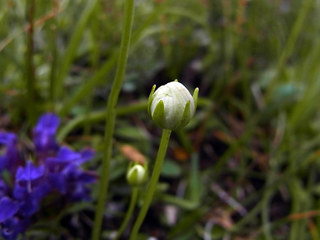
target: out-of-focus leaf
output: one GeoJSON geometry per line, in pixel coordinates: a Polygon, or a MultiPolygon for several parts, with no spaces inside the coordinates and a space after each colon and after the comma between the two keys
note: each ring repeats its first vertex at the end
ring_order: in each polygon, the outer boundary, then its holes
{"type": "Polygon", "coordinates": [[[167,177],[179,177],[181,174],[181,169],[179,165],[173,161],[171,160],[165,160],[162,168],[161,175],[167,177]]]}
{"type": "Polygon", "coordinates": [[[142,153],[132,146],[127,144],[120,146],[120,150],[123,154],[126,157],[131,161],[136,163],[145,164],[146,162],[146,158],[142,153]]]}
{"type": "Polygon", "coordinates": [[[119,137],[132,140],[143,140],[147,139],[146,133],[139,128],[135,127],[127,126],[122,126],[115,129],[115,134],[118,138],[119,137]]]}

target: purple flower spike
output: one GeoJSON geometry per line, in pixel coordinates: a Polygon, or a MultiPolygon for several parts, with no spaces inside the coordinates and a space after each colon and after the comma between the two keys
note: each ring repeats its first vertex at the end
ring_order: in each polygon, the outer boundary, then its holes
{"type": "Polygon", "coordinates": [[[60,123],[59,117],[56,115],[52,113],[46,113],[41,116],[36,126],[33,131],[34,137],[34,142],[37,154],[40,159],[43,160],[43,158],[50,156],[55,154],[59,147],[58,143],[56,141],[55,135],[60,123]]]}
{"type": "Polygon", "coordinates": [[[0,199],[0,210],[1,208],[0,215],[0,223],[1,223],[6,220],[10,218],[15,214],[18,212],[19,208],[19,203],[15,201],[14,201],[9,198],[5,196],[0,199]]]}
{"type": "Polygon", "coordinates": [[[0,172],[4,170],[5,169],[12,173],[12,175],[15,171],[18,165],[19,161],[19,154],[17,144],[17,138],[15,134],[9,133],[2,133],[1,131],[0,136],[0,145],[4,145],[6,148],[5,154],[2,156],[0,156],[0,172]]]}
{"type": "Polygon", "coordinates": [[[60,121],[58,116],[52,113],[48,113],[41,116],[37,124],[33,130],[33,137],[35,149],[34,157],[35,163],[25,160],[19,152],[17,137],[14,133],[6,133],[0,132],[0,146],[1,153],[0,158],[0,233],[5,240],[17,239],[19,235],[24,233],[30,224],[34,214],[41,208],[41,202],[47,195],[55,190],[66,196],[61,200],[69,199],[73,201],[84,200],[89,200],[91,190],[88,185],[97,179],[96,173],[88,171],[84,171],[81,167],[82,164],[94,157],[94,151],[90,149],[85,149],[79,152],[74,151],[66,147],[60,147],[57,142],[55,137],[60,121]],[[5,180],[1,176],[6,176],[5,180]]]}
{"type": "Polygon", "coordinates": [[[41,199],[50,191],[50,187],[45,177],[45,168],[43,165],[38,167],[33,165],[31,161],[28,161],[26,167],[19,167],[16,174],[16,180],[13,193],[15,199],[20,200],[21,206],[21,211],[22,215],[26,216],[30,216],[38,210],[41,199]]]}

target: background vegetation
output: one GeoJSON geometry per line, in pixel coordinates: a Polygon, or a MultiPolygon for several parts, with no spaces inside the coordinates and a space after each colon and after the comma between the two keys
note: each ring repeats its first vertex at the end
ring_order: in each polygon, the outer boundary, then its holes
{"type": "MultiPolygon", "coordinates": [[[[152,164],[159,143],[160,131],[150,120],[146,112],[146,101],[153,84],[161,85],[177,78],[192,91],[197,86],[200,90],[199,108],[195,117],[185,130],[175,132],[171,139],[156,198],[142,228],[144,236],[155,236],[161,239],[265,239],[320,240],[320,187],[319,183],[320,117],[318,107],[320,88],[320,2],[315,0],[188,0],[180,1],[158,0],[136,0],[134,27],[125,80],[120,96],[118,107],[108,205],[106,209],[103,234],[105,238],[117,230],[126,211],[131,191],[125,180],[125,174],[129,161],[137,161],[136,155],[152,164]]],[[[58,140],[79,149],[86,144],[97,150],[97,157],[86,168],[100,170],[105,114],[105,105],[114,75],[123,22],[123,1],[91,0],[53,0],[49,1],[31,0],[26,1],[0,0],[0,103],[0,129],[18,133],[27,145],[30,138],[30,130],[41,113],[49,111],[56,112],[64,121],[59,131],[58,140]]],[[[91,231],[97,191],[93,191],[92,202],[73,205],[62,211],[56,218],[44,219],[34,224],[28,233],[29,238],[46,239],[87,239],[91,231]]]]}

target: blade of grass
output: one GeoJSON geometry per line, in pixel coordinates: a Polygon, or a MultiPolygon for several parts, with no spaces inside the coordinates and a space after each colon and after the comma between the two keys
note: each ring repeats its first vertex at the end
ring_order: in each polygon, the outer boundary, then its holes
{"type": "Polygon", "coordinates": [[[288,59],[292,54],[294,50],[295,45],[299,36],[303,30],[303,25],[305,22],[306,17],[314,2],[313,0],[307,0],[305,1],[301,1],[301,7],[300,7],[298,15],[295,21],[287,41],[283,49],[278,61],[277,66],[277,73],[272,81],[270,88],[268,89],[267,96],[272,92],[277,84],[277,80],[284,74],[284,70],[288,59]]]}
{"type": "Polygon", "coordinates": [[[81,41],[83,33],[85,30],[86,25],[90,19],[93,13],[97,3],[100,2],[97,0],[90,0],[92,1],[87,1],[87,4],[84,9],[76,26],[69,43],[66,51],[64,55],[61,59],[62,60],[60,66],[59,72],[55,83],[54,96],[54,100],[60,99],[63,94],[63,85],[65,78],[68,73],[71,64],[76,54],[79,44],[81,41]]]}
{"type": "Polygon", "coordinates": [[[33,107],[28,107],[27,110],[29,121],[33,122],[36,118],[36,112],[35,114],[36,104],[35,100],[36,92],[36,80],[35,71],[34,58],[33,60],[34,54],[34,30],[35,0],[29,0],[31,1],[27,1],[26,8],[26,13],[28,20],[29,24],[29,28],[27,32],[27,48],[25,60],[26,76],[27,101],[27,105],[33,107]]]}

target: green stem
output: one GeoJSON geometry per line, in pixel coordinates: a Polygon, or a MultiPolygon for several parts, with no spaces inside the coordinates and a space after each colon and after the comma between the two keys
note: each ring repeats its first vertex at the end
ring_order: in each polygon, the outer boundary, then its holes
{"type": "Polygon", "coordinates": [[[36,81],[35,72],[35,68],[33,59],[34,51],[34,24],[35,4],[35,0],[32,0],[27,2],[26,8],[26,12],[28,20],[29,26],[27,33],[27,48],[25,62],[26,60],[26,80],[27,98],[28,106],[33,106],[28,108],[29,121],[34,121],[35,116],[34,111],[35,107],[35,93],[36,95],[35,86],[36,81]]]}
{"type": "Polygon", "coordinates": [[[133,187],[132,192],[129,208],[128,209],[124,219],[119,229],[115,238],[113,239],[117,240],[119,239],[126,228],[131,217],[135,206],[136,205],[139,189],[138,187],[133,187]]]}
{"type": "Polygon", "coordinates": [[[156,186],[158,182],[162,167],[162,165],[167,149],[171,133],[171,130],[165,129],[163,129],[161,140],[155,164],[149,185],[146,192],[146,196],[142,207],[140,211],[131,233],[130,240],[136,240],[140,228],[144,220],[150,205],[152,201],[156,186]]]}
{"type": "Polygon", "coordinates": [[[116,73],[112,88],[107,102],[106,115],[105,137],[104,144],[105,142],[105,147],[102,166],[102,170],[99,185],[99,193],[98,202],[96,207],[95,218],[91,239],[96,240],[100,239],[100,234],[103,216],[104,211],[107,198],[107,193],[109,182],[109,176],[110,164],[112,152],[112,145],[113,135],[116,117],[116,106],[122,84],[124,78],[128,55],[129,45],[130,44],[132,28],[134,12],[134,0],[127,0],[125,3],[125,13],[124,26],[122,34],[121,44],[120,51],[116,73]]]}
{"type": "MultiPolygon", "coordinates": [[[[62,107],[60,105],[59,116],[64,116],[69,113],[70,109],[77,103],[81,100],[85,99],[87,95],[85,94],[89,91],[91,91],[96,87],[102,84],[105,85],[109,78],[106,79],[106,77],[113,68],[116,63],[118,56],[118,51],[113,51],[110,57],[94,74],[89,80],[79,86],[79,88],[64,101],[62,107]]],[[[155,23],[167,7],[170,1],[165,1],[157,7],[157,11],[153,11],[149,18],[144,21],[141,25],[134,33],[132,37],[131,43],[130,52],[132,52],[142,43],[144,39],[152,35],[160,33],[162,29],[155,27],[153,28],[149,26],[155,23]]],[[[0,52],[2,46],[0,44],[0,52]]]]}
{"type": "MultiPolygon", "coordinates": [[[[57,137],[58,142],[62,142],[67,135],[78,126],[82,124],[87,123],[98,122],[104,120],[106,115],[106,110],[98,110],[100,111],[91,112],[86,115],[81,115],[75,118],[70,121],[59,130],[57,137]]],[[[132,114],[136,114],[139,112],[146,111],[147,107],[147,101],[142,101],[140,102],[135,103],[125,106],[117,107],[116,111],[116,115],[117,117],[132,114]]]]}
{"type": "MultiPolygon", "coordinates": [[[[57,25],[56,18],[54,17],[50,20],[50,24],[49,39],[50,39],[49,44],[50,49],[49,49],[51,56],[51,66],[49,78],[49,91],[48,91],[50,106],[50,110],[52,111],[53,110],[54,112],[54,91],[57,69],[58,60],[57,41],[57,25]]],[[[57,2],[53,0],[53,8],[57,8],[59,7],[57,2]]]]}

